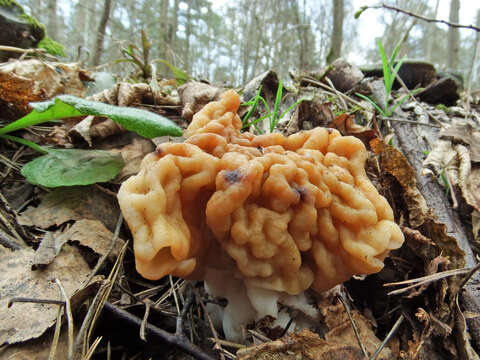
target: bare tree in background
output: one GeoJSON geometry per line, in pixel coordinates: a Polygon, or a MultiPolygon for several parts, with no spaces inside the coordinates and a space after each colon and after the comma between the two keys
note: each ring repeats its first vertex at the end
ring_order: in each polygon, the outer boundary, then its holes
{"type": "Polygon", "coordinates": [[[100,62],[100,58],[103,51],[104,43],[104,39],[107,25],[110,14],[111,0],[105,0],[104,7],[101,19],[98,28],[96,43],[94,51],[94,55],[92,61],[92,65],[97,66],[100,62]]]}
{"type": "MultiPolygon", "coordinates": [[[[434,33],[436,28],[436,24],[427,24],[428,33],[427,37],[429,40],[427,44],[426,55],[425,53],[426,60],[431,61],[433,60],[433,56],[432,56],[435,43],[433,40],[434,38],[434,33]]],[[[436,0],[436,4],[434,10],[432,18],[437,18],[438,11],[440,0],[436,0]]]]}
{"type": "Polygon", "coordinates": [[[331,41],[330,50],[327,56],[327,63],[330,63],[341,56],[341,52],[343,37],[343,29],[344,7],[344,0],[333,0],[333,31],[331,37],[331,41]]]}
{"type": "Polygon", "coordinates": [[[47,9],[48,22],[47,23],[47,32],[48,36],[55,40],[58,40],[57,33],[57,1],[55,0],[48,0],[47,9]]]}
{"type": "MultiPolygon", "coordinates": [[[[459,39],[459,30],[453,27],[449,27],[448,34],[448,60],[447,64],[448,68],[455,69],[458,67],[459,39]]],[[[460,0],[450,0],[450,6],[449,21],[452,23],[459,23],[460,0]]]]}

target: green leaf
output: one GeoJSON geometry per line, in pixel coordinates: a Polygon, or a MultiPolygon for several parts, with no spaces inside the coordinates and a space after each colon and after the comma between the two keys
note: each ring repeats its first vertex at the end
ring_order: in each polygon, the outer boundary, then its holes
{"type": "Polygon", "coordinates": [[[368,6],[361,6],[359,10],[354,13],[354,18],[357,19],[358,19],[365,10],[368,9],[368,6]]]}
{"type": "Polygon", "coordinates": [[[165,135],[178,136],[182,135],[182,130],[167,118],[142,109],[124,107],[120,107],[84,99],[69,95],[60,95],[51,100],[43,102],[29,103],[34,110],[22,118],[0,129],[0,135],[29,126],[56,119],[86,115],[91,115],[108,117],[114,121],[120,124],[128,130],[134,131],[145,138],[152,138],[165,135]]]}
{"type": "Polygon", "coordinates": [[[184,71],[172,65],[166,61],[162,59],[158,59],[154,61],[157,61],[162,63],[165,65],[171,70],[175,77],[179,86],[187,82],[190,78],[190,77],[187,72],[184,71]]]}
{"type": "Polygon", "coordinates": [[[124,166],[124,162],[121,154],[113,154],[107,151],[95,150],[63,149],[51,149],[48,154],[35,159],[23,166],[21,173],[30,183],[47,187],[57,187],[64,186],[85,185],[108,181],[114,178],[124,166]]]}

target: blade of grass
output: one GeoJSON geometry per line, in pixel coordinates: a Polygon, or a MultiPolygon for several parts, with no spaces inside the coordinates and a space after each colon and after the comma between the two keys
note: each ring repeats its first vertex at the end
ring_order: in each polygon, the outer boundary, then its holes
{"type": "Polygon", "coordinates": [[[21,138],[15,136],[7,135],[0,135],[0,138],[4,138],[8,140],[14,141],[23,145],[28,146],[33,149],[39,152],[44,154],[48,154],[49,150],[48,149],[37,144],[31,141],[21,138]]]}
{"type": "Polygon", "coordinates": [[[362,94],[356,93],[356,95],[364,100],[365,100],[371,104],[382,116],[386,116],[386,112],[377,105],[373,100],[366,96],[362,94]]]}
{"type": "MultiPolygon", "coordinates": [[[[260,91],[261,93],[262,86],[260,85],[255,97],[254,96],[253,101],[249,110],[242,120],[243,127],[247,127],[244,125],[249,122],[248,121],[251,116],[256,109],[257,107],[260,96],[260,91]]],[[[251,99],[250,102],[252,101],[251,99]]]]}
{"type": "Polygon", "coordinates": [[[279,119],[281,119],[292,109],[296,106],[298,105],[306,99],[304,99],[302,98],[292,105],[285,111],[280,115],[279,119]]]}
{"type": "Polygon", "coordinates": [[[283,80],[279,79],[279,83],[276,95],[272,117],[270,117],[270,133],[272,133],[276,126],[279,120],[278,115],[278,113],[280,105],[282,98],[283,88],[282,81],[283,80]]]}

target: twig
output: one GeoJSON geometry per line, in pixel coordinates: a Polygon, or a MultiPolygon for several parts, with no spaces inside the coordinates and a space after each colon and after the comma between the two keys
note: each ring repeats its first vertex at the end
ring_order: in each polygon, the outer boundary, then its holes
{"type": "MultiPolygon", "coordinates": [[[[0,201],[2,204],[6,212],[15,220],[17,219],[17,212],[11,208],[9,203],[8,201],[0,191],[0,201]]],[[[17,222],[13,224],[14,228],[18,231],[19,236],[23,239],[27,239],[28,235],[23,227],[17,222]]]]}
{"type": "Polygon", "coordinates": [[[177,311],[177,315],[181,314],[180,313],[180,308],[177,294],[176,289],[173,283],[173,279],[171,275],[169,275],[169,280],[175,303],[177,311]]]}
{"type": "Polygon", "coordinates": [[[13,226],[6,218],[0,210],[0,220],[5,226],[10,233],[21,243],[26,244],[24,239],[21,237],[13,226]]]}
{"type": "MultiPolygon", "coordinates": [[[[183,336],[177,336],[155,326],[151,324],[146,324],[146,330],[152,337],[152,342],[162,341],[175,346],[197,359],[202,360],[215,360],[207,354],[201,349],[183,336]]],[[[105,302],[103,309],[120,320],[140,328],[142,320],[123,309],[119,308],[108,302],[105,302]]]]}
{"type": "Polygon", "coordinates": [[[404,316],[402,313],[395,323],[392,328],[389,332],[376,351],[370,358],[369,360],[376,360],[378,356],[385,346],[390,339],[404,320],[404,316]]]}
{"type": "Polygon", "coordinates": [[[404,288],[392,291],[386,295],[397,295],[405,292],[411,289],[421,285],[440,280],[447,277],[452,276],[463,274],[471,271],[471,269],[453,269],[430,275],[413,279],[397,282],[384,284],[385,287],[400,285],[413,284],[404,288]]]}
{"type": "Polygon", "coordinates": [[[59,306],[57,316],[56,322],[53,339],[52,340],[52,346],[51,344],[48,360],[54,360],[55,358],[55,354],[57,349],[62,323],[62,313],[63,307],[59,306]]]}
{"type": "Polygon", "coordinates": [[[448,21],[431,18],[416,14],[412,12],[389,5],[383,4],[371,6],[367,6],[361,7],[363,11],[369,8],[372,9],[379,9],[383,8],[395,11],[409,16],[414,17],[427,22],[434,23],[441,23],[451,27],[458,28],[462,28],[474,30],[480,33],[480,27],[472,25],[466,25],[454,23],[448,21]]]}
{"type": "Polygon", "coordinates": [[[6,233],[0,228],[0,245],[2,245],[13,250],[19,250],[25,247],[24,243],[22,241],[22,245],[18,243],[16,239],[8,234],[6,233]]]}
{"type": "Polygon", "coordinates": [[[84,358],[84,360],[90,360],[93,355],[97,347],[101,341],[102,339],[101,335],[100,337],[97,337],[97,338],[89,349],[87,353],[84,358]]]}
{"type": "Polygon", "coordinates": [[[420,106],[422,110],[438,124],[441,128],[445,128],[445,125],[441,122],[430,112],[424,107],[422,103],[418,101],[414,95],[408,88],[404,82],[398,74],[399,73],[395,73],[395,77],[402,87],[413,100],[420,106]]]}
{"type": "MultiPolygon", "coordinates": [[[[217,332],[214,326],[210,316],[207,310],[205,305],[199,295],[197,291],[196,294],[196,298],[198,303],[200,304],[210,326],[214,339],[217,340],[219,339],[217,332]]],[[[219,353],[221,360],[225,360],[224,354],[223,353],[223,349],[220,343],[216,342],[214,346],[215,351],[216,350],[220,350],[221,352],[219,353]]]]}
{"type": "Polygon", "coordinates": [[[45,299],[39,299],[23,297],[17,297],[9,300],[7,306],[8,308],[12,306],[13,303],[21,302],[22,303],[31,303],[46,304],[65,305],[65,301],[61,300],[45,299]]]}
{"type": "Polygon", "coordinates": [[[27,49],[9,46],[1,45],[0,47],[0,51],[4,51],[22,53],[26,54],[31,53],[41,53],[45,54],[46,52],[46,50],[41,48],[33,48],[27,49]]]}
{"type": "Polygon", "coordinates": [[[365,106],[346,95],[340,92],[336,93],[335,94],[335,89],[333,89],[329,86],[321,82],[309,77],[303,77],[302,80],[321,87],[327,90],[329,90],[331,95],[337,95],[344,98],[344,99],[357,106],[363,109],[370,111],[373,111],[370,109],[365,107],[365,106]]]}
{"type": "Polygon", "coordinates": [[[344,98],[339,95],[340,93],[335,87],[331,80],[330,81],[329,77],[325,76],[325,79],[338,97],[341,103],[343,108],[342,110],[348,111],[347,103],[346,105],[344,98]]]}
{"type": "Polygon", "coordinates": [[[439,125],[427,123],[418,122],[418,121],[404,119],[398,118],[386,117],[379,115],[378,117],[382,119],[383,120],[394,121],[398,122],[409,123],[417,125],[426,126],[430,127],[441,128],[441,126],[439,125]]]}
{"type": "Polygon", "coordinates": [[[92,303],[89,308],[85,317],[83,321],[80,329],[77,335],[74,346],[74,352],[75,354],[79,353],[80,346],[84,343],[84,339],[86,336],[87,331],[92,320],[95,314],[95,311],[100,304],[103,298],[103,295],[108,288],[111,283],[107,280],[102,283],[95,296],[92,303]]]}
{"type": "Polygon", "coordinates": [[[459,290],[462,289],[475,273],[480,270],[480,264],[477,264],[475,267],[470,270],[460,284],[458,289],[457,292],[457,294],[459,290]]]}
{"type": "Polygon", "coordinates": [[[255,338],[263,342],[269,342],[273,340],[269,338],[263,334],[257,331],[252,329],[248,329],[247,331],[255,338]]]}
{"type": "Polygon", "coordinates": [[[151,305],[151,301],[147,299],[144,301],[145,307],[145,311],[140,328],[140,332],[139,335],[142,340],[146,342],[146,334],[145,332],[146,324],[148,324],[148,319],[151,305]]]}
{"type": "Polygon", "coordinates": [[[66,292],[64,287],[59,279],[55,279],[55,282],[59,288],[65,300],[65,311],[67,319],[68,335],[68,349],[67,356],[68,360],[73,360],[74,332],[74,325],[72,312],[71,307],[70,299],[66,292]]]}
{"type": "Polygon", "coordinates": [[[102,256],[98,261],[95,267],[90,274],[86,282],[85,281],[85,286],[89,285],[88,284],[93,278],[99,270],[100,270],[108,256],[115,246],[119,233],[121,225],[123,221],[122,213],[120,213],[119,217],[118,217],[113,236],[111,243],[108,249],[102,256]]]}
{"type": "MultiPolygon", "coordinates": [[[[208,340],[219,343],[219,344],[233,348],[239,349],[244,348],[247,346],[245,345],[236,343],[226,340],[221,339],[217,339],[210,337],[212,338],[208,338],[208,340]]],[[[253,331],[249,329],[249,332],[253,331]]],[[[269,338],[268,341],[271,341],[269,338]]]]}
{"type": "Polygon", "coordinates": [[[188,294],[186,300],[180,313],[178,314],[176,322],[176,330],[175,335],[179,335],[183,334],[183,324],[185,320],[185,318],[192,304],[195,297],[193,290],[193,289],[189,288],[188,290],[188,294]]]}
{"type": "Polygon", "coordinates": [[[370,358],[363,344],[359,334],[358,329],[354,320],[351,314],[350,308],[347,302],[346,301],[342,290],[341,290],[337,292],[337,297],[343,305],[346,311],[349,318],[356,337],[359,345],[366,359],[370,358]]]}

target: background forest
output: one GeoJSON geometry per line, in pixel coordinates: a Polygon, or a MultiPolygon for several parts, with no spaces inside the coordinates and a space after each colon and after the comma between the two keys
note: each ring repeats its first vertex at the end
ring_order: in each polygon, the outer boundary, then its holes
{"type": "MultiPolygon", "coordinates": [[[[475,31],[452,29],[442,24],[423,22],[403,14],[383,9],[366,11],[357,21],[353,15],[361,6],[372,2],[355,0],[265,0],[261,1],[247,0],[216,1],[208,0],[141,0],[137,1],[121,0],[22,0],[18,2],[46,25],[49,36],[65,45],[70,60],[81,60],[92,67],[107,63],[102,69],[125,75],[134,70],[131,64],[114,62],[123,58],[121,49],[133,43],[140,47],[142,28],[146,31],[151,44],[150,60],[163,59],[196,77],[236,85],[242,84],[266,69],[274,69],[285,79],[288,75],[288,69],[294,67],[304,70],[318,69],[326,63],[328,54],[334,58],[342,56],[359,66],[378,64],[380,60],[376,41],[379,37],[389,54],[397,41],[404,40],[400,55],[433,62],[439,70],[456,70],[472,81],[475,89],[480,85],[480,60],[473,66],[476,37],[480,36],[475,31]]],[[[475,0],[392,0],[385,3],[431,18],[438,18],[442,9],[450,9],[443,18],[455,23],[470,24],[480,22],[480,4],[475,0]],[[459,17],[467,11],[470,18],[459,17]]],[[[158,75],[165,75],[166,67],[158,75]]]]}

